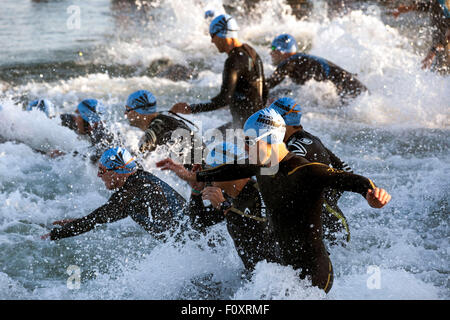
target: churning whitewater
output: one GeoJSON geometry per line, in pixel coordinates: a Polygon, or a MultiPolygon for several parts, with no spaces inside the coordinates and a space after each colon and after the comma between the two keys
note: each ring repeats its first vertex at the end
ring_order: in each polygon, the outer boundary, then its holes
{"type": "MultiPolygon", "coordinates": [[[[449,299],[450,127],[450,78],[420,68],[429,41],[425,21],[406,17],[394,19],[384,7],[368,3],[342,15],[329,16],[324,1],[316,1],[310,16],[302,19],[295,16],[285,0],[260,0],[249,13],[237,1],[163,0],[135,6],[126,1],[78,1],[82,14],[80,29],[66,31],[67,3],[5,0],[0,11],[0,106],[0,234],[0,299],[383,299],[449,299]],[[97,176],[97,167],[79,155],[90,146],[68,128],[61,126],[59,118],[48,119],[41,111],[25,112],[23,106],[29,101],[43,97],[52,101],[58,114],[73,112],[80,101],[87,98],[99,99],[107,108],[108,122],[130,152],[137,154],[141,131],[130,126],[123,113],[128,94],[138,90],[147,89],[157,97],[159,109],[169,110],[173,103],[206,101],[218,93],[222,80],[222,70],[226,55],[218,53],[211,42],[204,11],[233,14],[240,26],[239,37],[255,49],[263,60],[266,77],[275,70],[270,58],[270,42],[279,33],[291,33],[306,52],[326,59],[357,75],[369,89],[346,105],[337,107],[339,99],[333,83],[311,81],[300,87],[287,80],[280,87],[293,90],[293,97],[303,108],[302,125],[349,165],[354,172],[369,177],[393,196],[391,202],[381,210],[371,209],[360,195],[348,192],[338,201],[351,229],[351,240],[346,247],[332,246],[328,248],[335,275],[333,286],[329,294],[300,279],[295,269],[274,263],[259,262],[251,275],[243,277],[244,267],[223,222],[212,227],[206,235],[177,241],[159,242],[129,218],[99,227],[85,234],[56,241],[44,241],[39,238],[51,230],[53,221],[84,216],[105,203],[111,194],[97,176]],[[184,66],[192,72],[187,78],[175,79],[158,75],[158,66],[167,62],[184,66]],[[34,150],[38,148],[43,151],[62,150],[67,155],[53,159],[34,150]],[[14,27],[24,31],[14,38],[14,27]],[[38,21],[43,21],[36,30],[30,30],[38,21]]],[[[139,160],[145,169],[165,181],[188,200],[191,188],[172,173],[156,168],[155,163],[169,155],[163,146],[156,152],[139,160]]],[[[229,110],[221,110],[184,117],[201,124],[203,132],[231,121],[229,110]]]]}

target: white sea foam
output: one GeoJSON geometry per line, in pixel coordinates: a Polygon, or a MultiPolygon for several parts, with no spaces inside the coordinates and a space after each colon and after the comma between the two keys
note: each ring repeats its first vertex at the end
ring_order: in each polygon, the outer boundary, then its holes
{"type": "MultiPolygon", "coordinates": [[[[261,261],[247,280],[242,278],[243,267],[223,223],[216,226],[205,236],[183,242],[159,243],[128,218],[76,237],[55,242],[41,241],[39,236],[50,231],[54,220],[84,216],[107,201],[110,194],[96,175],[96,167],[86,160],[68,155],[52,160],[32,148],[79,150],[88,145],[71,131],[60,126],[57,119],[49,119],[39,111],[25,112],[12,99],[24,96],[31,98],[48,97],[58,108],[58,112],[72,112],[83,98],[99,98],[108,108],[108,124],[121,133],[126,147],[135,153],[142,132],[129,126],[123,115],[126,98],[133,90],[146,89],[156,94],[159,110],[167,110],[176,102],[206,101],[219,92],[223,62],[227,56],[218,53],[210,41],[203,15],[206,9],[224,12],[222,2],[166,0],[159,2],[148,25],[128,38],[120,36],[101,47],[93,62],[107,64],[123,64],[143,67],[160,58],[170,58],[173,62],[187,65],[192,62],[201,65],[198,78],[179,82],[145,76],[114,76],[98,73],[49,82],[30,82],[20,85],[1,84],[0,135],[12,141],[0,143],[0,250],[5,260],[0,278],[0,299],[448,299],[448,211],[449,169],[450,79],[419,68],[421,56],[406,37],[385,23],[378,13],[358,11],[329,20],[319,9],[312,19],[297,20],[285,2],[280,0],[263,1],[249,17],[237,14],[242,40],[253,45],[263,59],[266,76],[275,69],[270,65],[269,46],[274,36],[282,32],[292,33],[308,53],[323,57],[354,73],[370,90],[345,106],[335,107],[338,100],[332,83],[309,81],[302,88],[286,80],[280,87],[290,88],[303,109],[302,122],[307,130],[321,138],[324,144],[349,163],[355,172],[369,177],[392,194],[392,202],[382,210],[371,209],[360,195],[345,193],[339,203],[349,222],[352,238],[347,247],[328,247],[335,272],[334,284],[328,296],[299,278],[297,270],[261,261]],[[80,290],[70,290],[67,286],[68,265],[78,265],[83,273],[80,290]],[[368,289],[368,266],[380,267],[380,289],[368,289]]],[[[144,167],[171,185],[187,199],[190,193],[188,185],[178,180],[174,174],[157,170],[154,163],[167,155],[162,149],[140,160],[144,167]]],[[[218,111],[186,116],[189,120],[200,120],[204,130],[219,126],[232,119],[227,108],[218,111]]]]}

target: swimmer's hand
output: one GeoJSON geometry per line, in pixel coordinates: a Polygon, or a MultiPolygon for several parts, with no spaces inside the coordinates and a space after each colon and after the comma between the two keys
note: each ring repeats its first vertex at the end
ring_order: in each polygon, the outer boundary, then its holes
{"type": "Polygon", "coordinates": [[[75,219],[66,219],[62,220],[55,221],[51,224],[55,225],[58,225],[63,226],[68,223],[75,221],[75,219]]]}
{"type": "Polygon", "coordinates": [[[376,188],[374,189],[369,189],[366,195],[366,199],[369,205],[374,208],[381,208],[385,206],[391,199],[391,195],[388,194],[385,189],[380,188],[376,188]]]}
{"type": "Polygon", "coordinates": [[[202,192],[202,199],[205,200],[209,200],[214,208],[219,209],[221,205],[225,200],[221,189],[217,187],[214,187],[210,186],[205,188],[204,188],[202,192]]]}
{"type": "Polygon", "coordinates": [[[162,170],[169,170],[174,172],[177,176],[183,180],[189,182],[187,183],[192,183],[196,182],[196,173],[194,172],[189,171],[185,169],[183,165],[176,163],[171,159],[170,158],[166,158],[166,159],[160,161],[156,163],[156,166],[162,170]]]}
{"type": "Polygon", "coordinates": [[[176,113],[187,114],[191,114],[192,112],[191,108],[190,107],[187,103],[181,102],[182,103],[178,103],[174,104],[170,110],[171,112],[176,113]]]}

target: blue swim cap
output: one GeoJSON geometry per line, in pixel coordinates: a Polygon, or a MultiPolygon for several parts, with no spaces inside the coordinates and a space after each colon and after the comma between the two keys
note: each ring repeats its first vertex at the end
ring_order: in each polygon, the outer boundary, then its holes
{"type": "Polygon", "coordinates": [[[130,153],[124,148],[119,147],[115,147],[109,149],[103,153],[99,161],[100,163],[108,169],[115,171],[116,173],[123,174],[134,172],[137,168],[136,162],[130,153]]]}
{"type": "Polygon", "coordinates": [[[232,164],[241,159],[245,158],[246,155],[244,151],[242,150],[236,145],[233,143],[223,142],[214,146],[212,150],[209,151],[205,160],[206,165],[213,167],[216,167],[223,164],[232,164]]]}
{"type": "Polygon", "coordinates": [[[84,99],[77,107],[77,108],[81,116],[85,121],[89,123],[93,123],[100,122],[101,120],[100,115],[104,113],[105,112],[105,108],[104,107],[100,102],[95,99],[84,99]]]}
{"type": "Polygon", "coordinates": [[[264,141],[269,144],[276,144],[283,143],[286,127],[285,122],[280,114],[273,109],[269,108],[265,108],[258,111],[248,118],[244,125],[244,132],[245,136],[250,138],[250,141],[256,142],[260,140],[264,141]]]}
{"type": "Polygon", "coordinates": [[[288,34],[282,34],[274,38],[271,45],[272,49],[272,50],[276,50],[280,51],[284,53],[294,53],[298,51],[298,48],[297,43],[294,37],[288,34]]]}
{"type": "Polygon", "coordinates": [[[238,25],[235,19],[230,16],[226,14],[222,14],[213,19],[210,25],[209,31],[212,38],[215,34],[221,38],[237,38],[238,36],[237,32],[239,29],[238,25]]]}
{"type": "Polygon", "coordinates": [[[214,10],[208,10],[206,11],[205,12],[205,19],[212,18],[216,15],[215,14],[214,10]]]}
{"type": "Polygon", "coordinates": [[[46,117],[50,117],[50,113],[53,112],[53,105],[49,100],[45,99],[38,99],[30,102],[26,109],[26,111],[30,111],[34,109],[35,109],[39,110],[43,112],[48,116],[46,117]]]}
{"type": "Polygon", "coordinates": [[[157,105],[156,99],[153,94],[146,90],[139,90],[129,95],[126,104],[129,107],[133,110],[141,114],[151,114],[156,112],[156,103],[157,105]]]}
{"type": "Polygon", "coordinates": [[[286,125],[291,126],[296,126],[300,125],[301,118],[302,114],[300,105],[296,104],[295,100],[288,97],[284,97],[277,100],[271,104],[268,108],[274,109],[277,112],[282,116],[284,120],[286,125]]]}

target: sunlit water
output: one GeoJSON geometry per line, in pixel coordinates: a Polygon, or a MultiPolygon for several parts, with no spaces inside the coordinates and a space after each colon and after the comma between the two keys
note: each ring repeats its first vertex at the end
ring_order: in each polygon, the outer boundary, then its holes
{"type": "MultiPolygon", "coordinates": [[[[164,0],[139,8],[120,1],[78,1],[81,11],[81,29],[67,30],[67,3],[63,1],[32,2],[6,0],[0,10],[0,44],[1,92],[0,135],[11,141],[0,143],[0,299],[449,299],[449,258],[450,86],[449,79],[419,68],[428,41],[421,20],[415,25],[408,16],[395,21],[376,7],[364,8],[330,20],[319,5],[309,19],[297,20],[282,0],[263,1],[251,14],[243,14],[238,7],[234,13],[241,28],[240,37],[255,48],[263,59],[266,76],[273,72],[268,49],[273,36],[285,32],[293,34],[311,54],[321,56],[357,74],[370,91],[342,107],[336,107],[338,98],[332,84],[311,81],[299,89],[287,80],[281,87],[293,89],[293,95],[303,107],[303,125],[356,171],[392,193],[392,202],[382,210],[371,209],[360,195],[347,193],[339,201],[350,225],[352,238],[347,247],[329,247],[335,274],[334,287],[328,295],[301,280],[292,268],[261,262],[249,279],[242,278],[243,268],[224,224],[216,225],[206,236],[180,243],[156,241],[130,219],[103,226],[83,235],[54,242],[40,240],[40,235],[48,233],[54,220],[83,216],[104,203],[110,195],[96,175],[96,167],[81,157],[65,156],[52,160],[32,149],[74,151],[87,149],[88,143],[40,112],[22,112],[22,101],[47,96],[57,107],[57,112],[72,112],[81,99],[95,97],[108,106],[110,123],[123,137],[127,148],[135,152],[141,132],[129,126],[123,115],[123,105],[129,93],[145,88],[157,95],[159,107],[164,111],[177,101],[204,101],[218,92],[225,55],[218,54],[207,33],[208,23],[202,18],[205,10],[224,11],[221,1],[164,0]],[[164,58],[197,70],[199,75],[190,80],[176,82],[142,73],[153,61],[164,58]],[[81,271],[81,288],[73,291],[67,285],[69,265],[77,265],[81,271]],[[369,266],[378,267],[380,280],[376,289],[369,289],[368,280],[373,274],[369,266]]],[[[187,198],[190,190],[172,174],[158,171],[153,163],[165,156],[162,152],[142,159],[144,167],[166,181],[187,198]]],[[[227,109],[187,118],[202,121],[203,129],[214,128],[231,119],[227,109]]]]}

